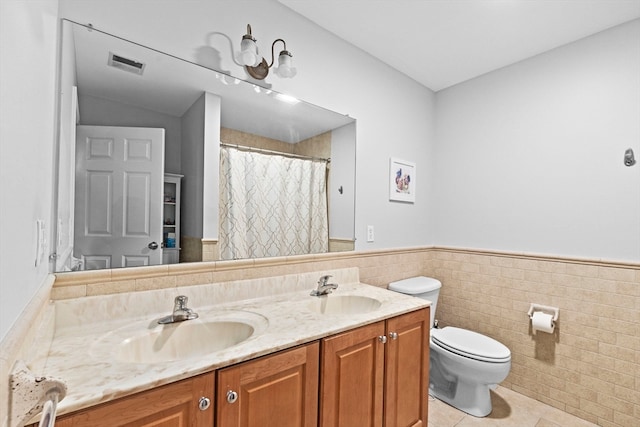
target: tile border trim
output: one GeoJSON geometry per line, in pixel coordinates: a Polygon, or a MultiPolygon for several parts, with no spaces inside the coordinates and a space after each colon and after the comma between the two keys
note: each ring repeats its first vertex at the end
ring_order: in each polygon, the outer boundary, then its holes
{"type": "Polygon", "coordinates": [[[317,262],[335,261],[391,255],[398,255],[412,253],[444,252],[537,260],[599,266],[626,268],[640,270],[640,262],[620,261],[591,258],[572,257],[537,253],[515,252],[470,248],[439,246],[418,246],[402,248],[380,249],[361,251],[339,252],[293,256],[225,261],[214,261],[200,262],[120,269],[54,273],[55,279],[54,288],[79,285],[146,278],[152,278],[190,274],[217,272],[227,272],[249,268],[286,266],[317,262]]]}

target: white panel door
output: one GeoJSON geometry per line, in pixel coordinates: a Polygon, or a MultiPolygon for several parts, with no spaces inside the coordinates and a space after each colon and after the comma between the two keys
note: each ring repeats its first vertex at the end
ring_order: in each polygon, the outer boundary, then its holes
{"type": "Polygon", "coordinates": [[[164,162],[164,129],[96,126],[77,126],[76,137],[76,171],[74,251],[76,257],[82,258],[85,269],[98,269],[162,264],[162,213],[164,162]]]}

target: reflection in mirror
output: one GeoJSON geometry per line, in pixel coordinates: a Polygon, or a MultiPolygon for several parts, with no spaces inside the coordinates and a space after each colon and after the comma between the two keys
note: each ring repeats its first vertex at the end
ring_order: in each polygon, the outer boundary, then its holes
{"type": "Polygon", "coordinates": [[[114,36],[65,20],[63,24],[60,81],[60,109],[57,210],[56,272],[269,256],[284,256],[354,249],[355,163],[355,121],[351,118],[114,36]],[[257,193],[264,197],[259,205],[253,196],[257,193]],[[305,225],[294,229],[296,221],[305,225]],[[268,177],[275,179],[264,186],[268,177]]]}

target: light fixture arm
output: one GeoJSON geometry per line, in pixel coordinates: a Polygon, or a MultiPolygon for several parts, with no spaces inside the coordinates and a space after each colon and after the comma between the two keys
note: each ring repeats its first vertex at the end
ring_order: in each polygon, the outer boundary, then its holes
{"type": "Polygon", "coordinates": [[[286,46],[286,42],[282,39],[278,38],[280,39],[276,39],[272,44],[272,59],[269,65],[268,66],[270,69],[273,65],[275,60],[275,44],[280,41],[283,45],[283,51],[290,55],[287,50],[286,46]]]}

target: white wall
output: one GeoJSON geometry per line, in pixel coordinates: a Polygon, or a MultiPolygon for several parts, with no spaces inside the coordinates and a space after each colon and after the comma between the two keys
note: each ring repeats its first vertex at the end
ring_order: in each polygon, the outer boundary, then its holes
{"type": "Polygon", "coordinates": [[[211,36],[212,31],[229,35],[237,49],[247,24],[251,25],[262,52],[269,52],[271,41],[284,37],[299,73],[294,79],[266,78],[274,90],[290,94],[357,119],[356,245],[358,249],[382,248],[433,243],[430,221],[429,202],[432,179],[433,111],[435,97],[431,91],[306,20],[274,0],[247,1],[201,0],[167,2],[115,0],[106,1],[61,0],[61,16],[83,23],[92,23],[96,28],[201,64],[218,63],[220,68],[242,78],[246,76],[244,70],[232,63],[228,40],[221,36],[211,36]],[[388,198],[388,162],[392,156],[416,162],[420,181],[416,204],[389,203],[388,198]],[[376,242],[366,244],[366,227],[369,223],[376,227],[376,242]]]}
{"type": "Polygon", "coordinates": [[[329,200],[329,238],[351,240],[354,234],[355,198],[355,172],[352,166],[356,164],[354,141],[356,140],[356,123],[352,123],[333,130],[331,134],[331,156],[329,186],[328,190],[329,200]],[[337,190],[342,187],[342,194],[337,190]]]}
{"type": "Polygon", "coordinates": [[[217,95],[205,92],[189,109],[183,116],[182,173],[184,177],[182,183],[182,209],[181,214],[182,236],[209,239],[218,239],[219,185],[219,162],[221,98],[217,95]]]}
{"type": "Polygon", "coordinates": [[[437,93],[436,153],[435,243],[444,245],[634,261],[640,261],[640,164],[626,168],[623,163],[624,151],[631,146],[640,157],[640,19],[631,22],[447,89],[437,93]]]}
{"type": "Polygon", "coordinates": [[[205,93],[204,98],[205,107],[204,110],[204,132],[202,140],[203,148],[203,157],[200,161],[205,164],[203,173],[201,176],[203,180],[202,206],[203,210],[202,217],[202,237],[205,239],[217,239],[219,228],[219,181],[220,135],[221,126],[220,122],[221,112],[221,98],[215,94],[205,93]]]}
{"type": "MultiPolygon", "coordinates": [[[[52,173],[55,127],[55,93],[57,70],[56,64],[58,24],[58,0],[29,1],[1,0],[0,5],[0,180],[0,286],[0,340],[4,337],[45,278],[49,269],[48,254],[39,266],[35,268],[36,219],[46,220],[47,234],[51,231],[52,205],[52,173]]],[[[50,246],[52,237],[46,236],[50,246]]]]}
{"type": "Polygon", "coordinates": [[[205,113],[206,105],[204,93],[193,104],[182,117],[181,175],[183,174],[181,193],[182,204],[181,213],[181,230],[182,236],[203,238],[203,221],[204,149],[203,145],[205,129],[205,113]]]}

